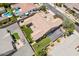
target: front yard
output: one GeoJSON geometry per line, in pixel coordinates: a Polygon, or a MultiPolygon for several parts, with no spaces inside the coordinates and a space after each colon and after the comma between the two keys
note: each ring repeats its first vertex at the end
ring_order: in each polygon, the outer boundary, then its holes
{"type": "Polygon", "coordinates": [[[42,50],[45,50],[45,48],[51,41],[49,37],[47,37],[43,39],[39,42],[34,44],[33,47],[35,51],[35,55],[40,56],[45,52],[42,50]]]}

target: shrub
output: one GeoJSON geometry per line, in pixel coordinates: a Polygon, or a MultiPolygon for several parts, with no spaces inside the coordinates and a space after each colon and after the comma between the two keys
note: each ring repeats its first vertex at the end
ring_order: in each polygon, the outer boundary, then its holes
{"type": "Polygon", "coordinates": [[[60,39],[55,40],[59,43],[60,43],[60,39]]]}

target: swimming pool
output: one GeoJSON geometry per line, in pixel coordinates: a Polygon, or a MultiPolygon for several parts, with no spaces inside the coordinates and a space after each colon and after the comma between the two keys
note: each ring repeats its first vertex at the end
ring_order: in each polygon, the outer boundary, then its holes
{"type": "Polygon", "coordinates": [[[9,12],[5,12],[7,13],[2,14],[3,16],[8,17],[12,17],[12,14],[9,12]]]}

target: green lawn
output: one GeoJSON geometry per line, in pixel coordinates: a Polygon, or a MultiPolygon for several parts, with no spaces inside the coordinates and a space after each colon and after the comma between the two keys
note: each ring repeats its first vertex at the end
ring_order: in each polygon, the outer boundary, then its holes
{"type": "Polygon", "coordinates": [[[20,38],[18,34],[19,33],[13,33],[13,35],[17,42],[18,38],[19,40],[20,38]]]}
{"type": "Polygon", "coordinates": [[[39,42],[34,44],[33,47],[35,50],[35,54],[38,55],[39,55],[39,52],[41,52],[43,48],[44,49],[50,42],[51,41],[49,37],[47,37],[43,39],[39,42]]]}
{"type": "Polygon", "coordinates": [[[32,42],[32,38],[31,35],[32,31],[31,28],[24,26],[21,27],[23,32],[24,32],[25,36],[28,41],[28,42],[32,42]]]}

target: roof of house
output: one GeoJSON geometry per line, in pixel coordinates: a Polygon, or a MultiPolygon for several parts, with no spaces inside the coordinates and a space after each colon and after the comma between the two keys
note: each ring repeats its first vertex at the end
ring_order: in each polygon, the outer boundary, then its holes
{"type": "Polygon", "coordinates": [[[24,13],[34,8],[36,8],[36,6],[32,3],[19,3],[11,5],[12,8],[17,8],[17,7],[21,8],[21,13],[24,13]]]}
{"type": "Polygon", "coordinates": [[[64,3],[64,6],[65,4],[68,8],[73,9],[74,6],[76,8],[79,9],[79,3],[64,3]]]}
{"type": "Polygon", "coordinates": [[[12,45],[12,39],[10,35],[7,31],[6,29],[0,29],[0,55],[5,53],[9,51],[14,49],[12,45]]]}
{"type": "Polygon", "coordinates": [[[29,18],[25,20],[24,19],[24,24],[27,24],[32,23],[33,25],[29,27],[32,29],[33,33],[31,34],[34,40],[36,40],[40,38],[41,37],[52,28],[59,26],[61,23],[62,25],[62,20],[59,18],[54,19],[54,16],[53,18],[52,14],[49,13],[47,14],[39,12],[40,13],[37,13],[33,16],[32,16],[29,18]]]}

